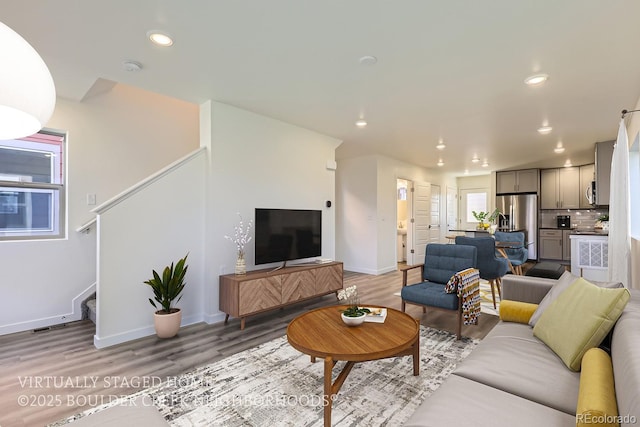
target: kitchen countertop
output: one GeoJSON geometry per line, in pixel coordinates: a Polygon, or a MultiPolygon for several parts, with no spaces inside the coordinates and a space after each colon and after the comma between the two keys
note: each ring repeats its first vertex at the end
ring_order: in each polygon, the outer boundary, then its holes
{"type": "Polygon", "coordinates": [[[608,236],[608,230],[597,229],[593,229],[587,230],[575,229],[577,230],[571,230],[571,235],[591,235],[604,236],[608,236]]]}
{"type": "Polygon", "coordinates": [[[565,230],[570,231],[570,235],[589,235],[608,236],[608,230],[599,229],[591,228],[569,228],[547,227],[540,227],[540,230],[565,230]]]}
{"type": "MultiPolygon", "coordinates": [[[[465,229],[467,230],[461,229],[450,229],[449,232],[471,232],[486,233],[490,234],[489,230],[471,229],[465,229]]],[[[495,230],[497,231],[504,232],[523,232],[527,230],[523,229],[501,229],[499,228],[495,230]]]]}

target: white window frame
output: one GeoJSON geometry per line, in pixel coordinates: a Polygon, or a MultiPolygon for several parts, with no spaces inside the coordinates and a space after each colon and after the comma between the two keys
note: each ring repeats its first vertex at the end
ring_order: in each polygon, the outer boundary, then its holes
{"type": "Polygon", "coordinates": [[[32,182],[31,178],[17,174],[0,174],[0,191],[31,193],[41,193],[50,194],[51,208],[49,212],[49,227],[45,229],[29,229],[21,228],[0,230],[0,241],[11,241],[45,239],[58,239],[66,237],[66,156],[66,136],[60,132],[43,130],[34,135],[50,135],[63,139],[60,145],[44,143],[28,140],[10,140],[0,141],[0,146],[15,150],[22,150],[50,154],[52,163],[50,183],[44,183],[32,182]]]}
{"type": "Polygon", "coordinates": [[[487,209],[488,203],[488,193],[485,191],[474,191],[466,194],[467,199],[466,202],[466,212],[465,214],[467,223],[478,223],[478,220],[473,216],[472,211],[481,212],[485,212],[489,210],[487,209]],[[480,200],[484,197],[483,201],[480,200]]]}

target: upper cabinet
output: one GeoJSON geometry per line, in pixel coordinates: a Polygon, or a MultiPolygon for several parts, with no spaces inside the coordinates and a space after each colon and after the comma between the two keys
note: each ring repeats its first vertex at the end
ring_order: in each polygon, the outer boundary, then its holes
{"type": "Polygon", "coordinates": [[[527,170],[504,171],[496,173],[496,194],[529,193],[538,193],[538,182],[539,180],[538,169],[525,169],[527,170]]]}
{"type": "Polygon", "coordinates": [[[540,192],[540,197],[541,209],[578,209],[580,206],[580,168],[576,167],[565,167],[556,169],[545,169],[541,171],[540,176],[541,187],[540,192]]]}
{"type": "Polygon", "coordinates": [[[592,208],[593,201],[592,188],[592,183],[595,178],[595,164],[588,164],[586,165],[580,166],[580,206],[578,207],[585,209],[592,208]]]}
{"type": "Polygon", "coordinates": [[[601,205],[609,205],[610,193],[610,180],[612,156],[614,149],[615,141],[596,142],[595,157],[596,199],[594,204],[601,205]]]}

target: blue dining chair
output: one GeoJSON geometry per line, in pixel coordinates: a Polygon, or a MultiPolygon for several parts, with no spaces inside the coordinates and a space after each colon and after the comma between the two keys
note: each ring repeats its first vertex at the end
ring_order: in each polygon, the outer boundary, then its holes
{"type": "Polygon", "coordinates": [[[494,235],[496,242],[505,242],[516,243],[515,247],[503,248],[511,264],[514,268],[515,274],[522,275],[522,266],[528,259],[528,250],[525,244],[525,236],[524,232],[504,232],[496,231],[494,235]]]}
{"type": "Polygon", "coordinates": [[[501,299],[501,278],[506,274],[509,269],[509,263],[505,258],[496,256],[495,240],[491,237],[474,237],[458,236],[455,240],[456,245],[476,246],[477,250],[477,261],[476,268],[479,270],[480,278],[488,281],[491,287],[493,303],[494,308],[497,308],[495,292],[496,288],[501,299]]]}

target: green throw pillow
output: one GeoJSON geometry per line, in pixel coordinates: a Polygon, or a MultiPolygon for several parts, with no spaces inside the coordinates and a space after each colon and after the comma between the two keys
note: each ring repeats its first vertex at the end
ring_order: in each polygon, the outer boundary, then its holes
{"type": "Polygon", "coordinates": [[[533,333],[558,355],[569,368],[574,371],[580,371],[582,358],[586,351],[599,345],[614,325],[630,298],[628,290],[624,288],[613,289],[601,288],[579,277],[574,283],[558,296],[556,300],[544,311],[533,329],[533,333]]]}

